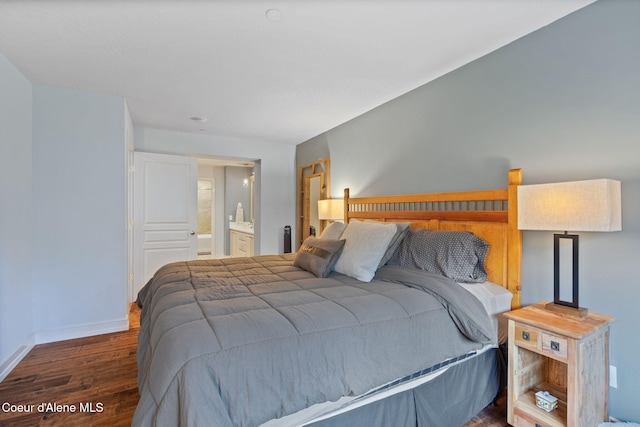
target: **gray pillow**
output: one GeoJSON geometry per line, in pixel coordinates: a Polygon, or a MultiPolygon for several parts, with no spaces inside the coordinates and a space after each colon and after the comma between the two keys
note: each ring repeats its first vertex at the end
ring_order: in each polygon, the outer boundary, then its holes
{"type": "Polygon", "coordinates": [[[446,231],[417,229],[410,230],[387,264],[410,268],[419,269],[441,274],[457,282],[468,283],[481,283],[487,281],[487,273],[484,265],[489,248],[489,244],[479,237],[469,232],[457,231],[446,231]]]}
{"type": "Polygon", "coordinates": [[[331,239],[336,240],[340,238],[346,227],[346,224],[339,222],[332,222],[325,228],[319,238],[326,239],[331,239]]]}
{"type": "Polygon", "coordinates": [[[401,243],[408,233],[411,222],[405,223],[395,223],[397,230],[388,247],[385,254],[380,262],[379,267],[385,265],[391,258],[401,243]]]}
{"type": "Polygon", "coordinates": [[[320,278],[326,277],[331,271],[331,269],[339,257],[345,244],[345,240],[323,239],[311,236],[304,240],[295,257],[294,261],[294,265],[310,272],[320,278]]]}

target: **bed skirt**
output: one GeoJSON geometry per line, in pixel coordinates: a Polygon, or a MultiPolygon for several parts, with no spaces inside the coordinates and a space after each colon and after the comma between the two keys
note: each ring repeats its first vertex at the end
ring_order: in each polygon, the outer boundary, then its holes
{"type": "Polygon", "coordinates": [[[389,426],[399,427],[462,426],[495,399],[501,387],[501,373],[503,366],[501,350],[497,348],[492,348],[462,362],[449,367],[440,375],[414,388],[396,393],[381,399],[332,416],[325,415],[313,421],[304,422],[301,426],[318,427],[341,427],[347,425],[356,427],[389,426]]]}

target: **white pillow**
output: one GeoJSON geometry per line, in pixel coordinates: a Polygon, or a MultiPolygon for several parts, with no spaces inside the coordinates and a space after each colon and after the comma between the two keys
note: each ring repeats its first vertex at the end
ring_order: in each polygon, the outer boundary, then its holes
{"type": "Polygon", "coordinates": [[[349,276],[368,283],[374,276],[380,262],[396,232],[397,228],[394,223],[383,223],[363,222],[355,220],[349,223],[340,238],[346,240],[342,253],[339,258],[334,267],[335,271],[349,276]]]}

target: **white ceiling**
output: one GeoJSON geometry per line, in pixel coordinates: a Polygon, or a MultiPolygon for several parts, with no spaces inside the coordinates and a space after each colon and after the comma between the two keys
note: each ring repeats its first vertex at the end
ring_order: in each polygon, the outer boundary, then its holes
{"type": "Polygon", "coordinates": [[[594,1],[592,0],[173,0],[0,0],[0,52],[33,83],[126,97],[135,124],[164,129],[297,144],[326,131],[546,25],[594,1]],[[282,18],[274,23],[266,18],[268,9],[279,9],[282,18]],[[195,116],[208,118],[203,124],[189,119],[195,116]]]}

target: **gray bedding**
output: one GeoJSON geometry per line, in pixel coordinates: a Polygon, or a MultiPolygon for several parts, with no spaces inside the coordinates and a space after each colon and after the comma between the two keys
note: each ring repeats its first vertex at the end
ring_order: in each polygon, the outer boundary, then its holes
{"type": "Polygon", "coordinates": [[[334,272],[324,280],[293,265],[294,254],[174,263],[161,268],[138,295],[142,308],[138,355],[140,400],[133,421],[133,426],[256,426],[271,419],[281,417],[320,402],[335,400],[344,395],[359,395],[375,387],[443,360],[481,348],[484,343],[496,343],[491,321],[479,301],[453,281],[430,273],[391,267],[381,267],[373,281],[365,283],[334,272]]]}

